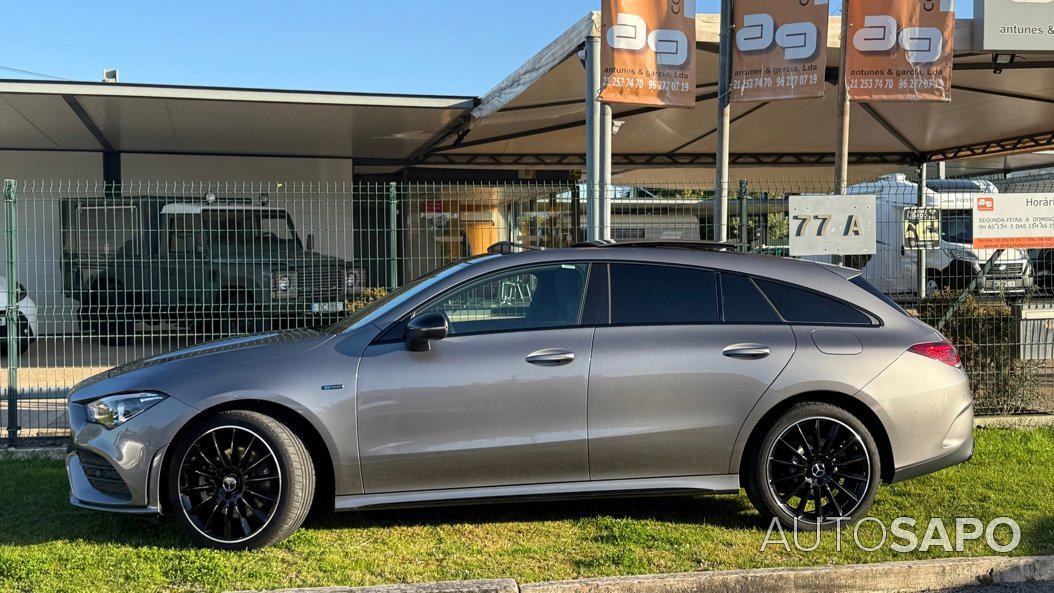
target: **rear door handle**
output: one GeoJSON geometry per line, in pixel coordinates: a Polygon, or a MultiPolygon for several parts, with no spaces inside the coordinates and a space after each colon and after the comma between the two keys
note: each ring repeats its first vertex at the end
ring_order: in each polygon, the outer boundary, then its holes
{"type": "Polygon", "coordinates": [[[566,364],[572,362],[575,356],[573,352],[561,349],[550,348],[536,351],[528,355],[525,360],[529,363],[541,366],[554,366],[566,364]]]}
{"type": "Polygon", "coordinates": [[[727,357],[746,359],[757,359],[767,357],[770,353],[770,347],[757,344],[733,344],[724,348],[723,353],[727,357]]]}

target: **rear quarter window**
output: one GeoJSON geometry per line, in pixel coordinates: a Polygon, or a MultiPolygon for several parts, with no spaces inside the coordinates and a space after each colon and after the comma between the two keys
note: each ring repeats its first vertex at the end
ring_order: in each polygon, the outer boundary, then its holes
{"type": "Polygon", "coordinates": [[[754,279],[756,283],[784,319],[789,322],[803,324],[872,325],[873,321],[869,316],[853,306],[808,290],[787,284],[760,279],[754,279]]]}

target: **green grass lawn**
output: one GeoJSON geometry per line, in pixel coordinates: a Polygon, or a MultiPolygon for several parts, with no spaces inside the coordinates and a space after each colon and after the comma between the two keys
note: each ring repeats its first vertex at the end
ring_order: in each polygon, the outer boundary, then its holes
{"type": "MultiPolygon", "coordinates": [[[[878,561],[957,555],[938,549],[924,553],[898,554],[887,547],[870,553],[851,548],[835,551],[834,535],[828,535],[817,552],[788,552],[777,546],[759,551],[768,526],[741,495],[673,497],[577,502],[559,502],[337,514],[305,528],[279,546],[263,551],[232,553],[193,549],[177,524],[77,510],[68,505],[65,469],[56,461],[0,462],[0,591],[137,591],[210,590],[342,585],[477,578],[513,577],[525,582],[590,576],[878,561]]],[[[1023,537],[1015,555],[1054,554],[1054,429],[1032,430],[978,430],[976,457],[968,463],[921,479],[882,488],[871,515],[888,522],[898,516],[913,516],[921,524],[914,529],[921,540],[930,517],[944,517],[951,526],[955,517],[972,516],[985,520],[1009,515],[1020,523],[1023,537]]],[[[969,542],[964,555],[992,555],[982,542],[969,542]]],[[[873,524],[860,533],[876,534],[873,524]]]]}

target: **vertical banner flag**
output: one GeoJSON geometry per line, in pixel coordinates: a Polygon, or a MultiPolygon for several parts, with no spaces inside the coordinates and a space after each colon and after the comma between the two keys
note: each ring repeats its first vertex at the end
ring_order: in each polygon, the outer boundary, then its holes
{"type": "Polygon", "coordinates": [[[733,6],[733,19],[735,34],[732,60],[732,101],[755,101],[817,97],[824,96],[828,21],[828,0],[736,0],[733,6]]]}
{"type": "Polygon", "coordinates": [[[845,80],[851,100],[870,101],[892,100],[949,101],[951,80],[954,27],[954,0],[852,0],[849,4],[848,38],[845,80]]]}
{"type": "Polygon", "coordinates": [[[695,0],[602,0],[601,45],[601,100],[606,102],[658,106],[693,107],[695,102],[695,0]]]}

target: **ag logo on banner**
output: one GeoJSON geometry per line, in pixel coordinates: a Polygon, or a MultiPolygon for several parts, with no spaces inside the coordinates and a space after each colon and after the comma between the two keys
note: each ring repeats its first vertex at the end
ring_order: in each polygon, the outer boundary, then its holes
{"type": "Polygon", "coordinates": [[[693,107],[695,102],[695,0],[602,0],[601,100],[610,103],[623,103],[658,106],[693,107]]]}
{"type": "Polygon", "coordinates": [[[828,0],[737,0],[733,7],[733,18],[735,31],[732,68],[732,101],[754,101],[823,96],[825,84],[826,52],[828,25],[828,0]]]}
{"type": "Polygon", "coordinates": [[[864,101],[883,100],[911,100],[948,101],[951,80],[954,27],[954,0],[853,0],[849,5],[846,85],[851,99],[864,101]]]}

